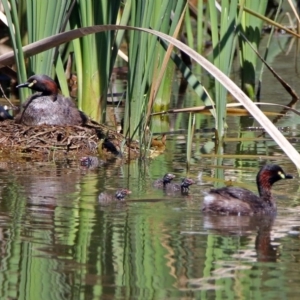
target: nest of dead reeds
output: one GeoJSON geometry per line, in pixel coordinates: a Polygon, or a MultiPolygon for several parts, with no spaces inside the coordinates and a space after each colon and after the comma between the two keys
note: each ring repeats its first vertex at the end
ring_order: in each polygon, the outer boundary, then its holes
{"type": "MultiPolygon", "coordinates": [[[[0,151],[3,153],[9,153],[30,154],[30,157],[38,159],[51,158],[74,158],[91,155],[96,155],[102,152],[103,141],[108,140],[112,140],[116,146],[117,151],[119,152],[118,145],[124,144],[122,155],[130,150],[123,135],[118,133],[105,125],[99,124],[94,122],[84,127],[78,126],[54,126],[50,125],[30,126],[15,123],[14,121],[8,120],[0,123],[0,151]],[[99,146],[101,149],[99,152],[99,146]]],[[[110,149],[104,151],[109,153],[110,149]]]]}

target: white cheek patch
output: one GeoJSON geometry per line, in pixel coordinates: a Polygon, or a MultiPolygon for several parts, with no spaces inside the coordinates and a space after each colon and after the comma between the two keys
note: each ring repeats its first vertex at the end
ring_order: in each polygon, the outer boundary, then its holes
{"type": "Polygon", "coordinates": [[[31,82],[28,86],[28,87],[32,87],[37,81],[35,80],[31,82]]]}

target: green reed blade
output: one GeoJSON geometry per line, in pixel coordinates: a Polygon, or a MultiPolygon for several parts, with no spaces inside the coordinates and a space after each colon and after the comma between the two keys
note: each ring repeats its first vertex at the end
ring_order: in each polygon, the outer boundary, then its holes
{"type": "MultiPolygon", "coordinates": [[[[17,73],[18,78],[19,82],[25,82],[27,78],[26,68],[25,63],[22,46],[21,38],[20,33],[20,29],[17,10],[17,6],[15,0],[10,1],[11,7],[11,11],[9,6],[8,1],[2,1],[3,6],[5,11],[8,23],[13,49],[15,56],[15,60],[17,67],[18,72],[17,73]]],[[[27,89],[21,89],[20,94],[21,103],[27,98],[30,93],[27,89]]]]}

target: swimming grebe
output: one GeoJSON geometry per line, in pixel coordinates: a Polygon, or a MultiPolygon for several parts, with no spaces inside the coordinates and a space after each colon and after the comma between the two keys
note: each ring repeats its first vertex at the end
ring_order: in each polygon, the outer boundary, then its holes
{"type": "Polygon", "coordinates": [[[170,173],[167,173],[167,175],[166,173],[162,179],[157,179],[159,180],[154,181],[153,186],[157,188],[166,188],[167,185],[171,183],[171,182],[175,177],[176,176],[170,173]]]}
{"type": "Polygon", "coordinates": [[[282,179],[289,179],[294,178],[290,175],[285,174],[281,167],[277,165],[265,165],[260,170],[257,175],[256,179],[259,196],[246,189],[235,187],[225,187],[216,189],[212,189],[205,194],[202,211],[207,212],[211,212],[223,214],[240,215],[267,214],[276,213],[276,203],[271,194],[271,186],[276,182],[282,179]]]}
{"type": "Polygon", "coordinates": [[[101,160],[99,157],[95,156],[85,156],[80,158],[80,165],[87,168],[96,168],[100,166],[101,165],[105,164],[105,161],[101,160]]]}
{"type": "Polygon", "coordinates": [[[188,194],[189,190],[189,186],[195,183],[192,179],[188,178],[183,178],[181,183],[172,183],[172,182],[166,185],[165,188],[166,192],[179,192],[179,191],[183,194],[188,194]]]}
{"type": "Polygon", "coordinates": [[[127,189],[120,189],[119,191],[118,189],[114,195],[109,194],[105,192],[99,194],[98,199],[99,203],[103,204],[107,204],[113,202],[124,201],[126,196],[131,193],[131,191],[127,189]]]}

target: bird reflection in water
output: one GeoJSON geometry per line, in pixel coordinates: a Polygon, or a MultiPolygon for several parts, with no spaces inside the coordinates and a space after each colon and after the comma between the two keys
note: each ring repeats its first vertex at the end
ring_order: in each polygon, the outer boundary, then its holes
{"type": "Polygon", "coordinates": [[[272,227],[275,219],[275,215],[266,215],[244,216],[224,216],[207,214],[203,216],[204,220],[204,227],[210,231],[212,231],[215,233],[227,236],[229,235],[238,236],[244,237],[252,235],[256,231],[255,244],[255,248],[257,261],[264,262],[276,262],[278,255],[278,247],[272,244],[271,233],[272,227]]]}

